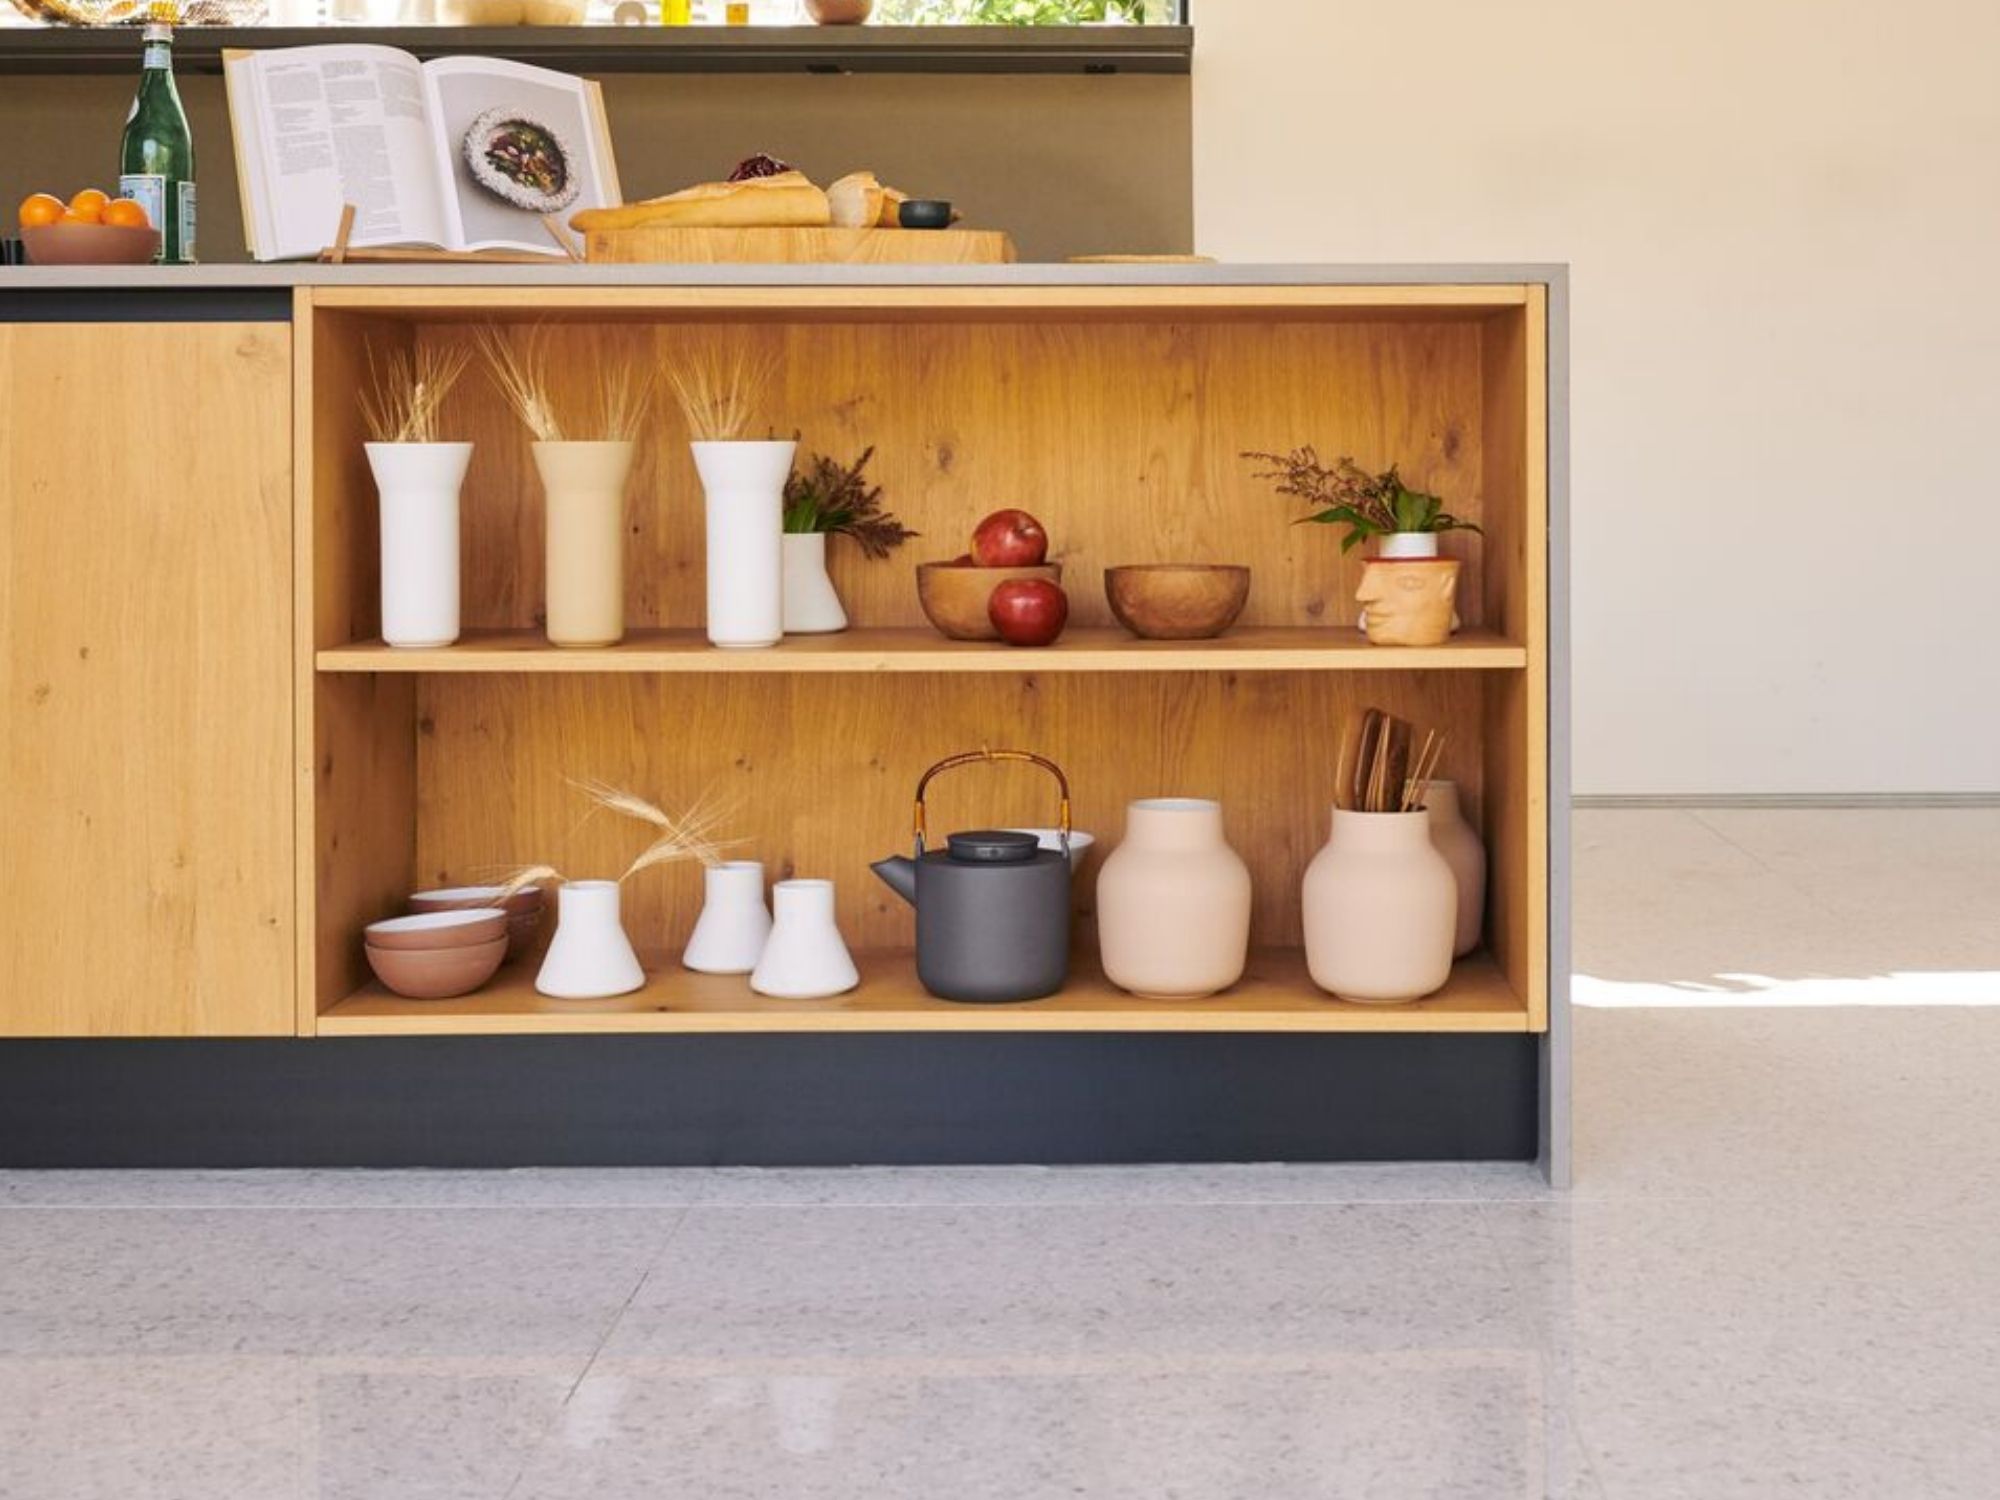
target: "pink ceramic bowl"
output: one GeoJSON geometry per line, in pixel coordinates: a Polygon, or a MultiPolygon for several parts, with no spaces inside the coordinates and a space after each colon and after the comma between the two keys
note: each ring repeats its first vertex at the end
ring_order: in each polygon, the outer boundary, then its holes
{"type": "Polygon", "coordinates": [[[132,265],[150,263],[160,250],[160,235],[157,229],[111,225],[59,224],[25,227],[20,232],[31,263],[45,266],[68,265],[132,265]]]}
{"type": "Polygon", "coordinates": [[[470,993],[487,983],[499,969],[508,948],[505,934],[484,943],[456,948],[428,950],[382,949],[371,943],[365,945],[366,958],[379,981],[392,992],[410,999],[447,999],[470,993]]]}
{"type": "Polygon", "coordinates": [[[443,951],[470,947],[508,937],[508,914],[501,909],[484,909],[429,912],[377,921],[365,928],[364,939],[372,948],[394,951],[443,951]]]}
{"type": "MultiPolygon", "coordinates": [[[[544,888],[530,885],[515,892],[503,902],[511,940],[507,956],[510,961],[518,957],[533,944],[542,923],[545,900],[544,888]]],[[[462,886],[412,893],[408,903],[414,912],[491,909],[498,899],[502,888],[498,886],[462,886]]]]}

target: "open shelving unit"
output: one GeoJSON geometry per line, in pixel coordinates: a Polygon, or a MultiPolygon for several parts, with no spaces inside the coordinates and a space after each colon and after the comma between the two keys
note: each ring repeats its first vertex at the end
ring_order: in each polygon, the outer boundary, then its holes
{"type": "MultiPolygon", "coordinates": [[[[299,1031],[322,1035],[634,1032],[1544,1032],[1549,1025],[1547,298],[1541,285],[1188,285],[486,287],[302,287],[296,295],[299,1031]],[[701,497],[677,416],[662,410],[631,485],[626,642],[608,650],[560,651],[539,634],[541,502],[524,435],[476,373],[454,394],[446,425],[477,444],[465,494],[464,639],[443,650],[394,651],[378,640],[374,505],[354,402],[368,346],[463,340],[480,323],[549,324],[559,373],[579,381],[609,358],[663,363],[718,347],[748,347],[774,361],[771,425],[843,459],[870,445],[888,504],[923,536],[884,563],[834,543],[834,576],[856,628],[759,652],[715,652],[702,639],[701,497]],[[1077,825],[1115,844],[1126,801],[1153,795],[1217,796],[1256,886],[1252,968],[1238,987],[1203,1002],[1143,1001],[1110,987],[1095,967],[1094,857],[1079,874],[1073,981],[1058,997],[1016,1006],[957,1006],[923,994],[911,965],[912,913],[868,873],[870,860],[907,849],[909,799],[920,771],[943,754],[983,744],[1039,749],[1070,772],[1077,825]],[[646,989],[608,1002],[557,1002],[534,993],[532,958],[455,1002],[402,1001],[369,981],[359,931],[419,887],[473,881],[522,862],[549,862],[579,877],[615,873],[635,851],[631,827],[587,812],[569,779],[602,779],[672,803],[719,793],[769,876],[829,876],[863,985],[835,1001],[780,1003],[674,963],[700,905],[700,879],[687,867],[648,873],[626,889],[626,924],[650,972],[646,989]],[[1445,763],[1491,853],[1486,943],[1431,1000],[1397,1008],[1343,1004],[1312,987],[1300,953],[1299,879],[1326,835],[1339,723],[1365,703],[1450,732],[1445,763]],[[1435,650],[1372,648],[1352,627],[1358,561],[1256,478],[1239,453],[1307,444],[1403,471],[1486,529],[1445,539],[1464,564],[1461,633],[1435,650]],[[944,641],[921,619],[913,563],[953,555],[979,515],[1021,505],[1048,523],[1072,601],[1072,630],[1046,651],[944,641]],[[1255,578],[1242,623],[1214,642],[1136,642],[1111,621],[1100,584],[1106,565],[1167,560],[1245,561],[1255,578]]],[[[1029,773],[1000,767],[940,784],[936,828],[1047,823],[1046,788],[1029,773]]]]}

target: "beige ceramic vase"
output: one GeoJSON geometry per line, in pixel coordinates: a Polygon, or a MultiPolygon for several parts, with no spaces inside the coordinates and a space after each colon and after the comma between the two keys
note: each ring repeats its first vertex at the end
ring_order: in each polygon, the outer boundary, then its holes
{"type": "Polygon", "coordinates": [[[1452,781],[1432,779],[1427,786],[1425,807],[1430,819],[1431,841],[1453,871],[1458,893],[1456,935],[1453,951],[1455,957],[1463,957],[1478,946],[1481,935],[1487,873],[1487,856],[1482,841],[1464,817],[1456,784],[1452,781]]]}
{"type": "Polygon", "coordinates": [[[1104,862],[1097,881],[1096,904],[1101,959],[1106,976],[1118,987],[1150,999],[1196,999],[1226,989],[1241,977],[1247,958],[1253,888],[1248,868],[1226,841],[1220,803],[1201,799],[1165,798],[1134,801],[1128,807],[1124,839],[1104,862]]]}
{"type": "Polygon", "coordinates": [[[1441,988],[1450,978],[1459,889],[1450,866],[1431,842],[1429,813],[1366,813],[1335,808],[1330,839],[1308,867],[1303,886],[1304,941],[1309,972],[1315,984],[1342,999],[1367,1003],[1397,1003],[1421,998],[1441,988]]]}
{"type": "Polygon", "coordinates": [[[631,441],[534,442],[532,453],[545,490],[546,632],[551,644],[566,647],[604,647],[618,643],[624,635],[624,572],[625,490],[635,447],[631,441]]]}

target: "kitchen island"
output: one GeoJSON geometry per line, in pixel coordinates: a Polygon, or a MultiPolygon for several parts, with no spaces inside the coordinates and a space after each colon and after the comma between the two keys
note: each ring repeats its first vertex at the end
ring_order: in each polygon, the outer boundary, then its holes
{"type": "MultiPolygon", "coordinates": [[[[0,1131],[7,1162],[396,1163],[1011,1161],[1540,1157],[1558,1181],[1566,1170],[1566,820],[1563,275],[1558,267],[1017,266],[1005,268],[302,266],[0,271],[7,692],[7,902],[16,919],[0,1021],[0,1131]],[[465,635],[451,647],[404,652],[379,641],[373,502],[355,397],[371,351],[463,344],[480,325],[547,324],[561,372],[750,348],[781,370],[771,420],[841,458],[872,444],[892,506],[926,538],[881,564],[835,554],[852,631],[743,654],[702,645],[699,495],[678,426],[666,420],[631,490],[625,644],[558,651],[539,635],[538,495],[522,436],[483,379],[466,380],[446,420],[477,446],[465,504],[465,635]],[[913,781],[941,753],[1010,741],[1045,751],[1070,770],[1080,824],[1110,844],[1132,797],[1219,796],[1256,886],[1253,966],[1241,985],[1207,1001],[1140,1001],[1097,974],[1088,865],[1078,886],[1076,971],[1063,995],[1015,1006],[932,1001],[909,973],[910,915],[865,868],[904,843],[913,781]],[[549,1002],[520,965],[461,1001],[399,1001],[366,975],[358,932],[409,894],[549,855],[580,871],[616,866],[616,829],[579,823],[572,780],[589,776],[675,802],[721,785],[768,871],[831,877],[864,985],[834,1002],[781,1003],[676,967],[700,894],[683,870],[634,883],[626,918],[650,981],[613,1002],[549,1002]],[[1353,1006],[1314,990],[1299,961],[1298,877],[1325,835],[1338,723],[1365,702],[1450,731],[1447,764],[1492,854],[1485,944],[1435,997],[1406,1007],[1353,1006]],[[1300,528],[1236,454],[1308,443],[1406,465],[1486,529],[1449,545],[1465,566],[1462,631],[1442,648],[1370,648],[1351,631],[1353,574],[1330,533],[1300,528]],[[1021,503],[1049,521],[1070,569],[1072,631],[1039,653],[945,642],[925,627],[909,574],[986,510],[1021,503]],[[1173,559],[1248,562],[1257,584],[1237,631],[1215,642],[1136,642],[1112,625],[1097,583],[1105,565],[1173,559]]],[[[1033,781],[998,778],[939,811],[940,827],[1047,821],[1033,781]]]]}

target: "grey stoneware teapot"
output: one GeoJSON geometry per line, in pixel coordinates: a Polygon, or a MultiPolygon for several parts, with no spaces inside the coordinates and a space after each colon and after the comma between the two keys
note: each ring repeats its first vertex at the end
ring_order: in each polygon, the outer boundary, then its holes
{"type": "Polygon", "coordinates": [[[917,975],[927,991],[942,1000],[981,1003],[1025,1001],[1051,995],[1065,985],[1068,967],[1071,889],[1069,784],[1059,766],[1042,756],[1017,750],[984,750],[953,755],[929,767],[917,785],[914,827],[915,859],[893,856],[871,866],[881,880],[917,909],[917,975]],[[926,791],[935,776],[958,766],[1003,761],[1026,762],[1047,770],[1060,786],[1059,850],[1043,850],[1034,834],[1004,830],[980,830],[949,834],[943,850],[926,850],[926,791]]]}

